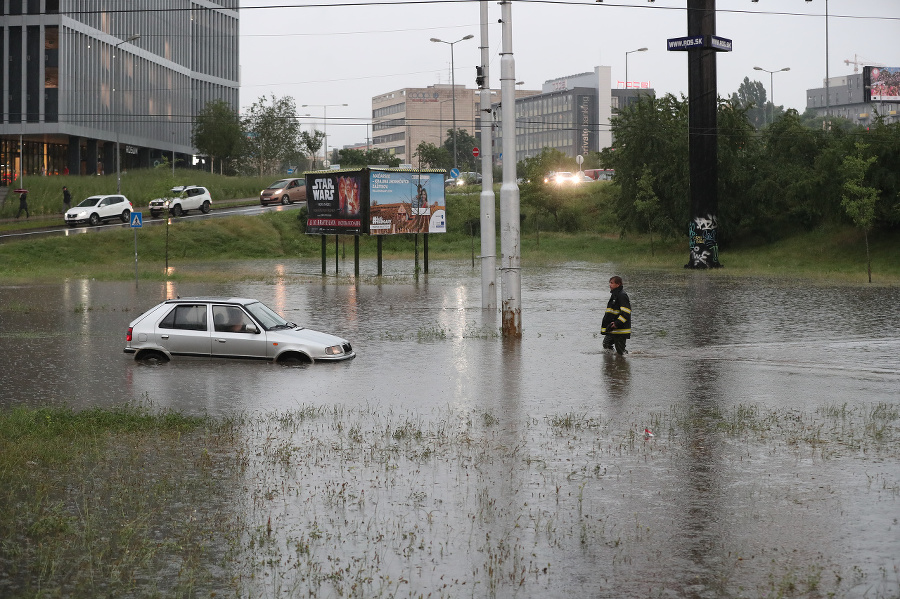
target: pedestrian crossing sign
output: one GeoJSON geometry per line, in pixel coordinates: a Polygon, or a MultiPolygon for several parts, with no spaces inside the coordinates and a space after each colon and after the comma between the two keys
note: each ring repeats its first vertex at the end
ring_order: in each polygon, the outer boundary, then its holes
{"type": "Polygon", "coordinates": [[[133,212],[131,215],[131,228],[142,228],[142,212],[133,212]]]}

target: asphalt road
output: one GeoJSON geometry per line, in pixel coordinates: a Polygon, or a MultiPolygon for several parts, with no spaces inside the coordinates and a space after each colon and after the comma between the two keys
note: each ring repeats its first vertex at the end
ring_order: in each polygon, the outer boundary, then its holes
{"type": "MultiPolygon", "coordinates": [[[[39,228],[4,233],[0,234],[0,243],[32,239],[57,235],[63,235],[86,234],[121,228],[130,228],[130,223],[122,223],[118,221],[111,221],[95,227],[87,225],[79,225],[75,227],[69,227],[63,223],[61,215],[36,217],[37,219],[46,221],[46,225],[39,228]]],[[[213,218],[229,216],[252,216],[274,211],[296,210],[304,206],[304,202],[287,205],[278,204],[266,206],[261,206],[256,198],[245,198],[241,199],[215,202],[209,214],[203,214],[198,211],[192,211],[181,217],[171,217],[173,221],[213,218]]],[[[163,218],[152,218],[148,209],[142,209],[142,223],[144,227],[162,225],[167,221],[163,218]]]]}

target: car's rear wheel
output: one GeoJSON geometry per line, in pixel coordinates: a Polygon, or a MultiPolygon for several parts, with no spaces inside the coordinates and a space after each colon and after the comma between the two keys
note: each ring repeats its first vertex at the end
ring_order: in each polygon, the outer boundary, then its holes
{"type": "Polygon", "coordinates": [[[290,198],[288,195],[284,195],[281,199],[281,201],[282,205],[286,205],[292,203],[290,202],[290,198]]]}
{"type": "Polygon", "coordinates": [[[175,217],[179,217],[183,216],[184,212],[181,205],[177,204],[173,207],[172,212],[175,217]]]}
{"type": "Polygon", "coordinates": [[[101,223],[101,219],[97,213],[92,213],[89,218],[89,221],[92,226],[97,226],[101,223]]]}
{"type": "Polygon", "coordinates": [[[200,209],[202,213],[206,214],[210,212],[210,203],[207,199],[207,201],[204,201],[200,209]]]}
{"type": "Polygon", "coordinates": [[[161,364],[169,362],[168,356],[163,352],[156,350],[147,350],[140,352],[135,356],[135,360],[145,364],[153,365],[154,364],[161,364]]]}
{"type": "Polygon", "coordinates": [[[126,209],[122,212],[121,217],[123,223],[128,223],[130,219],[130,211],[126,209]]]}

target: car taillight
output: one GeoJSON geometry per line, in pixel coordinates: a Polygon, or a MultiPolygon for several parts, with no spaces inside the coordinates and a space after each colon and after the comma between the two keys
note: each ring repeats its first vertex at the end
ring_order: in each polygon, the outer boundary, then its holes
{"type": "Polygon", "coordinates": [[[133,327],[128,327],[126,337],[126,341],[131,343],[132,339],[133,327]]]}

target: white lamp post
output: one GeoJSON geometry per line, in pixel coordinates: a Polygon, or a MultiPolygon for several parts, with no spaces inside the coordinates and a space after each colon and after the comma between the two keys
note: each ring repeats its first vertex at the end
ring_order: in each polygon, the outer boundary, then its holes
{"type": "Polygon", "coordinates": [[[430,42],[443,43],[450,45],[451,51],[451,80],[452,94],[453,144],[453,162],[454,168],[458,168],[457,157],[457,137],[456,122],[455,99],[456,96],[455,83],[454,45],[458,42],[474,38],[474,35],[469,34],[460,39],[453,42],[449,42],[436,38],[431,38],[430,42]]]}
{"type": "MultiPolygon", "coordinates": [[[[117,185],[117,193],[121,193],[120,162],[120,155],[119,132],[120,127],[118,119],[122,117],[119,111],[117,88],[116,90],[117,60],[117,56],[114,55],[111,66],[112,82],[112,90],[113,94],[112,101],[112,106],[114,110],[114,124],[116,135],[116,163],[117,185]]],[[[140,38],[140,34],[134,34],[114,45],[115,53],[122,44],[130,42],[140,38]]]]}
{"type": "Polygon", "coordinates": [[[758,66],[753,66],[754,70],[762,71],[766,72],[770,74],[770,92],[772,108],[772,115],[771,122],[774,123],[774,92],[773,77],[774,73],[776,73],[790,70],[789,66],[781,69],[775,70],[770,70],[762,68],[758,66]]]}
{"type": "MultiPolygon", "coordinates": [[[[625,56],[625,90],[627,91],[629,87],[628,72],[628,55],[631,53],[648,51],[647,46],[642,48],[630,51],[626,51],[625,56]]],[[[628,98],[626,94],[625,103],[628,106],[628,98]]]]}
{"type": "Polygon", "coordinates": [[[325,166],[325,162],[328,158],[327,127],[327,107],[331,106],[333,107],[348,106],[348,104],[345,103],[341,104],[305,104],[301,107],[323,107],[323,131],[324,135],[323,146],[324,150],[323,163],[323,169],[325,166]]]}

